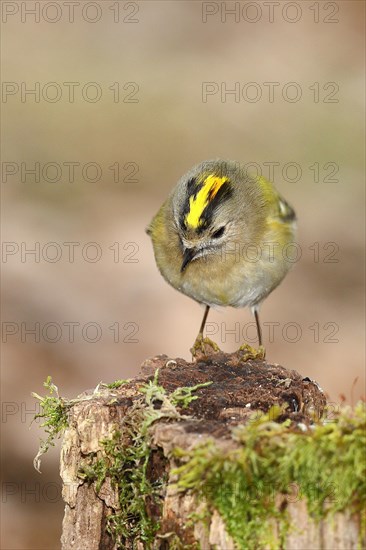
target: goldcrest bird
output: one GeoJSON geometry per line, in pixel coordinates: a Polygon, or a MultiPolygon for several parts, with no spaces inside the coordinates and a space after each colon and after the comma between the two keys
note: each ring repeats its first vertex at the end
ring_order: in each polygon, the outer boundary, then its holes
{"type": "Polygon", "coordinates": [[[177,290],[206,306],[205,312],[193,351],[208,339],[202,338],[210,306],[251,307],[255,317],[259,344],[258,352],[246,344],[243,349],[249,350],[250,358],[265,357],[258,311],[260,304],[280,283],[292,265],[291,258],[288,258],[288,245],[294,241],[296,226],[295,212],[281,196],[272,184],[263,177],[247,175],[243,165],[234,161],[208,160],[196,166],[180,179],[147,228],[147,232],[151,237],[157,266],[165,280],[177,290]]]}

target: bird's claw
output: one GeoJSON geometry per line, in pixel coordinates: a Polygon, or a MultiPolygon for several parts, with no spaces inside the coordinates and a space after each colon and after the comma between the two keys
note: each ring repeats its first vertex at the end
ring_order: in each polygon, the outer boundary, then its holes
{"type": "Polygon", "coordinates": [[[251,359],[254,360],[263,360],[265,359],[266,351],[264,347],[265,346],[260,345],[257,349],[253,347],[248,344],[243,344],[238,350],[243,352],[241,359],[244,362],[251,359]]]}
{"type": "Polygon", "coordinates": [[[199,334],[196,339],[191,349],[190,350],[194,359],[198,356],[203,355],[205,356],[211,354],[214,352],[219,352],[220,350],[219,346],[209,338],[205,337],[201,334],[199,334]]]}

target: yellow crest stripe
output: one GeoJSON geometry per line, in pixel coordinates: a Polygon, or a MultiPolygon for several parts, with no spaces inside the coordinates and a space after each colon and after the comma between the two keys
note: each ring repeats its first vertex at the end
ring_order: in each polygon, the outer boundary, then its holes
{"type": "Polygon", "coordinates": [[[189,211],[185,219],[186,224],[192,228],[197,228],[200,224],[200,218],[205,208],[208,204],[216,195],[224,183],[228,181],[228,178],[224,177],[218,177],[214,175],[209,175],[205,179],[201,188],[197,194],[191,196],[189,200],[189,211]]]}

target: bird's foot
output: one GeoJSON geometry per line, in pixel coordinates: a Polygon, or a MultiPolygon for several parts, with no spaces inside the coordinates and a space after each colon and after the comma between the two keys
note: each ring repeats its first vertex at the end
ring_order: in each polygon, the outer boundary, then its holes
{"type": "Polygon", "coordinates": [[[193,345],[193,346],[190,350],[194,359],[200,356],[206,356],[211,354],[215,352],[219,352],[220,350],[219,346],[209,338],[204,336],[200,333],[197,337],[193,345]]]}
{"type": "Polygon", "coordinates": [[[244,362],[251,359],[254,360],[258,359],[259,360],[263,360],[265,359],[266,351],[264,347],[265,346],[260,345],[257,349],[253,347],[248,344],[243,344],[238,350],[243,352],[241,359],[244,362]]]}

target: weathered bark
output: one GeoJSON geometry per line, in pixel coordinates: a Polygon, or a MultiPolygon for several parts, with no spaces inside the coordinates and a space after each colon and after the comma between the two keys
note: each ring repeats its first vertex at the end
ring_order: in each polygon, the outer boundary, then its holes
{"type": "MultiPolygon", "coordinates": [[[[171,471],[180,461],[171,455],[174,448],[189,450],[210,437],[223,451],[238,445],[230,436],[230,428],[245,422],[252,411],[259,410],[267,412],[272,405],[288,405],[280,420],[290,418],[293,423],[309,425],[314,420],[314,412],[319,418],[326,402],[323,392],[314,382],[280,366],[251,360],[242,363],[240,353],[232,354],[215,353],[207,357],[200,356],[192,364],[180,359],[170,360],[165,355],[144,362],[141,375],[117,389],[100,388],[72,407],[69,426],[64,436],[61,457],[61,476],[64,484],[63,495],[66,504],[63,525],[62,550],[87,550],[148,547],[140,541],[126,540],[118,547],[111,536],[106,533],[107,516],[120,510],[117,490],[107,477],[97,495],[95,483],[89,483],[80,476],[80,469],[87,458],[100,456],[103,452],[102,440],[111,438],[141,395],[139,388],[153,377],[155,370],[159,368],[158,383],[169,393],[180,387],[201,384],[213,380],[213,384],[197,390],[197,399],[181,412],[191,418],[156,421],[150,429],[152,455],[149,460],[148,475],[155,480],[164,473],[167,479],[162,496],[162,510],[146,499],[149,517],[161,524],[152,546],[157,549],[188,548],[198,541],[202,549],[235,549],[235,544],[226,531],[224,522],[216,510],[212,510],[207,523],[189,521],[190,513],[199,511],[205,505],[188,492],[179,492],[174,484],[177,478],[171,471]]],[[[304,500],[288,504],[290,521],[300,529],[288,534],[282,547],[290,549],[356,549],[360,543],[359,516],[351,517],[347,512],[337,514],[333,520],[317,523],[309,516],[304,500]]],[[[273,522],[274,534],[278,526],[273,522]]]]}

